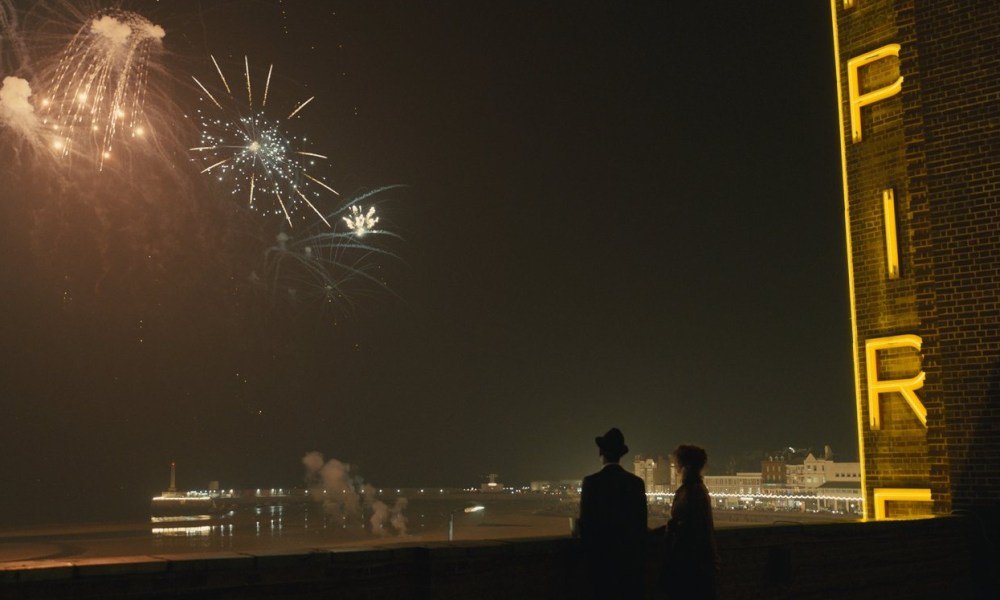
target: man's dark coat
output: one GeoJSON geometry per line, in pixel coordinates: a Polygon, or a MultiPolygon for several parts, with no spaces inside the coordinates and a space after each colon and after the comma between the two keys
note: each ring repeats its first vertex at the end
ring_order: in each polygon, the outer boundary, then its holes
{"type": "Polygon", "coordinates": [[[619,464],[610,463],[598,472],[584,478],[581,495],[579,528],[590,570],[594,578],[596,598],[622,598],[641,597],[643,569],[646,556],[647,520],[647,504],[643,479],[625,471],[619,464]]]}

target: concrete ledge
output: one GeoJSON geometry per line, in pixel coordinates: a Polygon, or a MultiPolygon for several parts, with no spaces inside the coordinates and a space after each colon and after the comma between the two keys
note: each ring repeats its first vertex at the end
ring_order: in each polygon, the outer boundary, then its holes
{"type": "Polygon", "coordinates": [[[153,557],[168,562],[168,570],[174,572],[195,571],[217,569],[239,569],[243,570],[254,568],[255,557],[251,555],[231,552],[221,553],[173,554],[158,554],[153,557]]]}
{"type": "Polygon", "coordinates": [[[7,584],[22,582],[72,579],[76,574],[74,565],[65,561],[54,561],[44,560],[40,561],[5,563],[0,566],[0,582],[7,584]]]}
{"type": "MultiPolygon", "coordinates": [[[[536,598],[576,600],[587,593],[587,577],[580,560],[579,540],[558,538],[406,545],[368,549],[319,549],[297,552],[187,554],[10,563],[0,565],[0,598],[196,598],[208,595],[217,598],[319,598],[368,599],[536,598]]],[[[992,583],[976,572],[976,561],[982,559],[981,529],[971,518],[951,517],[914,521],[820,524],[787,524],[719,530],[718,535],[723,568],[720,586],[723,598],[972,598],[982,597],[992,583]]],[[[648,582],[651,590],[657,580],[662,548],[650,542],[648,582]]]]}
{"type": "Polygon", "coordinates": [[[127,576],[139,574],[162,573],[167,571],[170,563],[165,560],[149,556],[121,556],[117,557],[85,558],[70,561],[76,569],[76,575],[81,578],[108,576],[127,576]]]}

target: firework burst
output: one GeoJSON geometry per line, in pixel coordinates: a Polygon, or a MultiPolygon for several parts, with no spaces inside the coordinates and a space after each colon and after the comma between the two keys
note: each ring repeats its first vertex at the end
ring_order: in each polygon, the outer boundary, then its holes
{"type": "Polygon", "coordinates": [[[326,156],[305,149],[307,138],[290,135],[286,129],[287,123],[297,116],[314,98],[310,97],[294,106],[285,118],[272,118],[266,112],[273,66],[268,69],[261,96],[255,98],[249,62],[245,56],[243,74],[246,90],[246,103],[237,98],[217,61],[212,56],[212,61],[224,90],[214,95],[198,78],[193,79],[205,95],[205,107],[198,111],[201,133],[199,146],[192,148],[204,166],[201,172],[216,175],[219,181],[230,185],[232,195],[243,197],[250,208],[267,213],[281,214],[291,228],[293,224],[292,216],[298,208],[306,207],[330,229],[332,224],[318,207],[324,193],[339,195],[332,187],[312,172],[318,161],[328,160],[326,156]]]}
{"type": "Polygon", "coordinates": [[[356,236],[361,237],[366,233],[373,230],[374,226],[378,223],[379,217],[375,216],[376,207],[371,206],[366,214],[362,206],[355,205],[350,205],[350,216],[342,217],[347,226],[356,236]]]}
{"type": "Polygon", "coordinates": [[[334,231],[318,222],[294,236],[284,232],[278,234],[273,245],[265,251],[259,274],[254,277],[266,286],[275,301],[286,299],[306,303],[318,301],[343,307],[351,307],[362,288],[384,290],[387,286],[380,276],[377,258],[399,258],[375,242],[379,238],[399,238],[389,231],[373,228],[378,219],[374,217],[375,207],[371,206],[366,213],[361,207],[363,202],[371,202],[402,186],[382,187],[353,197],[340,209],[326,216],[323,222],[336,222],[338,218],[350,221],[348,231],[334,231]],[[362,219],[360,226],[354,221],[355,217],[362,219]]]}
{"type": "Polygon", "coordinates": [[[44,78],[38,95],[37,116],[43,135],[56,153],[65,157],[72,155],[96,155],[100,169],[111,156],[115,146],[126,139],[146,136],[147,130],[143,112],[151,57],[165,35],[163,28],[132,12],[113,9],[98,13],[85,21],[62,53],[54,72],[44,78]]]}

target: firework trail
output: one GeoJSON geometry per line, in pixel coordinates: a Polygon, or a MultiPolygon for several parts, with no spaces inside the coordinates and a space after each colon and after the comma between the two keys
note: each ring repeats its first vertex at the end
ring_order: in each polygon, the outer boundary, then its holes
{"type": "Polygon", "coordinates": [[[209,186],[188,165],[187,148],[197,134],[174,99],[173,80],[165,76],[164,30],[140,15],[122,10],[94,9],[94,2],[0,0],[0,169],[2,217],[22,238],[23,259],[34,266],[32,276],[49,297],[60,297],[62,309],[97,314],[114,303],[116,316],[152,311],[153,302],[164,307],[168,296],[181,303],[201,294],[228,298],[228,291],[196,287],[196,280],[180,274],[211,272],[221,288],[238,273],[242,279],[250,269],[246,263],[259,255],[258,247],[248,248],[231,207],[205,201],[209,186]]]}
{"type": "Polygon", "coordinates": [[[37,114],[52,150],[65,157],[74,154],[95,155],[100,169],[110,157],[118,140],[145,136],[147,128],[143,113],[151,57],[165,35],[163,28],[133,12],[111,9],[96,14],[83,24],[62,53],[53,72],[43,82],[37,103],[37,114]]]}
{"type": "Polygon", "coordinates": [[[10,0],[0,0],[0,69],[7,68],[28,69],[30,66],[28,50],[20,30],[18,14],[10,0]],[[14,56],[10,58],[4,56],[4,44],[9,45],[9,52],[14,56]]]}
{"type": "Polygon", "coordinates": [[[339,210],[328,215],[325,222],[336,222],[338,218],[348,220],[349,231],[334,231],[317,223],[295,237],[283,232],[277,235],[275,243],[265,251],[259,274],[254,277],[271,291],[273,301],[318,302],[351,307],[361,288],[385,289],[385,282],[377,276],[378,266],[372,259],[376,257],[385,257],[399,260],[398,256],[375,244],[375,238],[400,238],[391,232],[370,228],[378,221],[373,204],[365,212],[364,205],[391,191],[405,186],[396,185],[379,188],[352,198],[339,210]],[[352,224],[355,217],[362,221],[361,225],[352,224]]]}
{"type": "Polygon", "coordinates": [[[271,118],[266,112],[273,66],[269,67],[260,98],[256,98],[248,59],[244,57],[243,77],[245,81],[246,103],[239,99],[213,56],[212,61],[225,92],[218,90],[215,96],[198,78],[193,78],[205,96],[207,107],[197,112],[201,129],[200,145],[190,150],[197,153],[204,166],[202,173],[217,174],[219,182],[227,182],[231,187],[232,194],[245,197],[248,206],[259,211],[281,214],[289,226],[293,227],[292,214],[300,206],[308,207],[328,228],[332,226],[318,207],[323,192],[339,195],[330,185],[311,172],[317,160],[326,160],[327,156],[304,150],[306,139],[289,135],[284,126],[312,101],[314,96],[300,102],[283,118],[271,118]]]}

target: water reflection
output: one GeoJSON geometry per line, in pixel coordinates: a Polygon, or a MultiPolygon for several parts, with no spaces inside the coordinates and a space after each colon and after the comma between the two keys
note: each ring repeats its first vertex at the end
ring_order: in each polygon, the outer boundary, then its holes
{"type": "MultiPolygon", "coordinates": [[[[277,504],[266,506],[256,506],[230,510],[220,514],[197,514],[178,516],[153,516],[149,519],[152,526],[150,531],[154,539],[202,537],[231,538],[236,535],[243,537],[281,537],[285,530],[285,520],[288,510],[286,506],[277,504]]],[[[295,522],[292,527],[308,530],[310,526],[310,506],[304,505],[292,511],[295,522]]]]}
{"type": "Polygon", "coordinates": [[[271,538],[282,538],[289,535],[299,538],[314,538],[317,544],[343,540],[354,541],[377,536],[370,531],[369,515],[361,514],[359,518],[350,518],[343,514],[329,514],[322,506],[305,503],[287,504],[274,503],[239,507],[221,513],[159,516],[151,516],[150,521],[150,533],[157,548],[169,548],[168,540],[173,540],[185,547],[191,544],[219,549],[232,549],[234,537],[240,544],[249,543],[253,539],[261,541],[271,538]],[[207,541],[198,541],[193,538],[207,538],[207,541]]]}
{"type": "Polygon", "coordinates": [[[159,523],[184,522],[210,520],[213,516],[209,515],[189,515],[187,516],[152,516],[150,519],[151,523],[159,523]]]}
{"type": "MultiPolygon", "coordinates": [[[[358,507],[359,512],[348,517],[342,512],[333,512],[318,502],[279,502],[272,497],[251,505],[232,506],[206,513],[154,515],[139,523],[132,521],[80,526],[66,530],[49,528],[21,531],[6,538],[0,536],[0,551],[20,560],[57,557],[152,556],[166,558],[195,553],[250,553],[280,551],[293,551],[447,540],[452,512],[455,516],[451,528],[455,540],[490,539],[567,534],[564,511],[545,498],[517,499],[438,495],[431,498],[418,498],[409,504],[406,515],[408,523],[406,533],[380,526],[378,507],[358,507]],[[482,503],[486,510],[467,514],[464,509],[472,499],[482,503]]],[[[567,510],[574,515],[579,511],[570,505],[567,510]]]]}
{"type": "Polygon", "coordinates": [[[199,536],[208,536],[213,530],[212,526],[198,526],[196,527],[155,527],[151,529],[154,536],[186,537],[199,536]]]}
{"type": "Polygon", "coordinates": [[[230,507],[224,511],[205,514],[159,516],[151,517],[148,532],[152,550],[160,554],[199,551],[252,551],[264,548],[315,548],[408,540],[447,540],[449,528],[456,539],[468,539],[542,535],[559,535],[566,532],[565,515],[560,511],[557,519],[553,519],[553,500],[539,498],[534,500],[497,498],[484,501],[486,510],[468,514],[462,511],[469,505],[469,498],[436,495],[432,498],[418,499],[411,503],[406,515],[408,523],[405,532],[378,528],[375,512],[363,506],[356,515],[327,510],[321,503],[303,502],[280,502],[273,498],[267,503],[230,507]]]}

